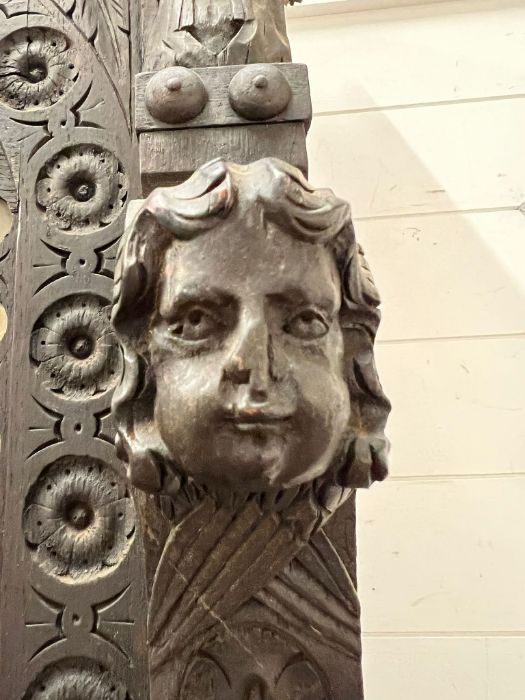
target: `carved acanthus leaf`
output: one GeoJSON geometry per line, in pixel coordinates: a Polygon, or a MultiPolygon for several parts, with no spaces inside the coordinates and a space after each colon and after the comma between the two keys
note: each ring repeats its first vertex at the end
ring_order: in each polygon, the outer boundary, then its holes
{"type": "Polygon", "coordinates": [[[127,0],[72,0],[59,0],[59,5],[64,12],[69,12],[75,24],[83,33],[89,41],[93,43],[99,54],[104,60],[109,74],[113,76],[116,69],[118,76],[126,76],[128,69],[127,52],[127,34],[129,30],[129,21],[127,0]]]}
{"type": "Polygon", "coordinates": [[[18,203],[16,187],[11,167],[4,149],[0,142],[0,198],[5,200],[12,210],[17,210],[18,203]]]}

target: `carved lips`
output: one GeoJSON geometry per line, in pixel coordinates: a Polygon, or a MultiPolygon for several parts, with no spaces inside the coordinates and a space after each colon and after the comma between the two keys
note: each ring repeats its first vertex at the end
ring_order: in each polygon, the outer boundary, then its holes
{"type": "Polygon", "coordinates": [[[225,416],[226,420],[232,423],[241,430],[259,427],[283,427],[292,418],[292,414],[286,414],[262,410],[260,407],[255,406],[242,409],[235,408],[230,411],[225,412],[225,416]]]}

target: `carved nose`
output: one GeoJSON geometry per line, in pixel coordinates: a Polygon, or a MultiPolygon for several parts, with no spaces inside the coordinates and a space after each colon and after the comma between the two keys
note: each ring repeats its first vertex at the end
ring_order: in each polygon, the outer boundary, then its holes
{"type": "Polygon", "coordinates": [[[263,320],[245,323],[239,331],[239,335],[226,364],[223,371],[223,378],[235,385],[249,385],[250,397],[255,400],[263,401],[267,398],[270,375],[269,340],[266,324],[263,320]]]}
{"type": "Polygon", "coordinates": [[[250,380],[251,371],[235,365],[232,363],[224,368],[224,378],[234,384],[239,385],[248,384],[250,380]]]}

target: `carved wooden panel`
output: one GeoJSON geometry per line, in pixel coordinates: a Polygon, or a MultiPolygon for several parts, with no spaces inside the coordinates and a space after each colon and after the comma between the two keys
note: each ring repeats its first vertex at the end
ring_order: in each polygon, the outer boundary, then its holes
{"type": "Polygon", "coordinates": [[[1,665],[2,699],[51,700],[67,697],[140,700],[147,697],[147,673],[139,641],[145,638],[142,547],[134,496],[114,452],[110,400],[121,370],[120,356],[108,319],[117,242],[123,230],[126,203],[137,194],[136,148],[130,117],[130,65],[137,60],[130,39],[130,8],[128,0],[2,0],[0,6],[0,197],[18,217],[11,231],[0,244],[0,302],[7,310],[7,331],[0,345],[1,476],[5,497],[1,609],[2,631],[1,665]]]}

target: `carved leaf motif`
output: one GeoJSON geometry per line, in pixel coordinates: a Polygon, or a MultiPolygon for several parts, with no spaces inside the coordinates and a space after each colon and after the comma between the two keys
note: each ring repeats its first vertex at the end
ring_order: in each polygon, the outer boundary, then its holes
{"type": "Polygon", "coordinates": [[[127,0],[74,0],[71,13],[72,0],[60,0],[59,5],[64,12],[69,12],[75,24],[95,46],[100,55],[104,60],[109,74],[113,76],[116,69],[118,76],[126,76],[128,71],[127,54],[127,38],[125,36],[126,50],[123,50],[122,41],[123,41],[122,32],[127,34],[129,30],[129,22],[127,0]]]}
{"type": "Polygon", "coordinates": [[[17,195],[16,186],[14,181],[12,171],[7,156],[0,141],[0,197],[6,201],[14,211],[17,207],[17,195]]]}
{"type": "Polygon", "coordinates": [[[198,655],[189,665],[179,700],[329,700],[329,694],[315,659],[304,654],[293,638],[284,632],[271,627],[267,627],[256,620],[252,620],[247,624],[221,629],[203,646],[198,655]]]}

